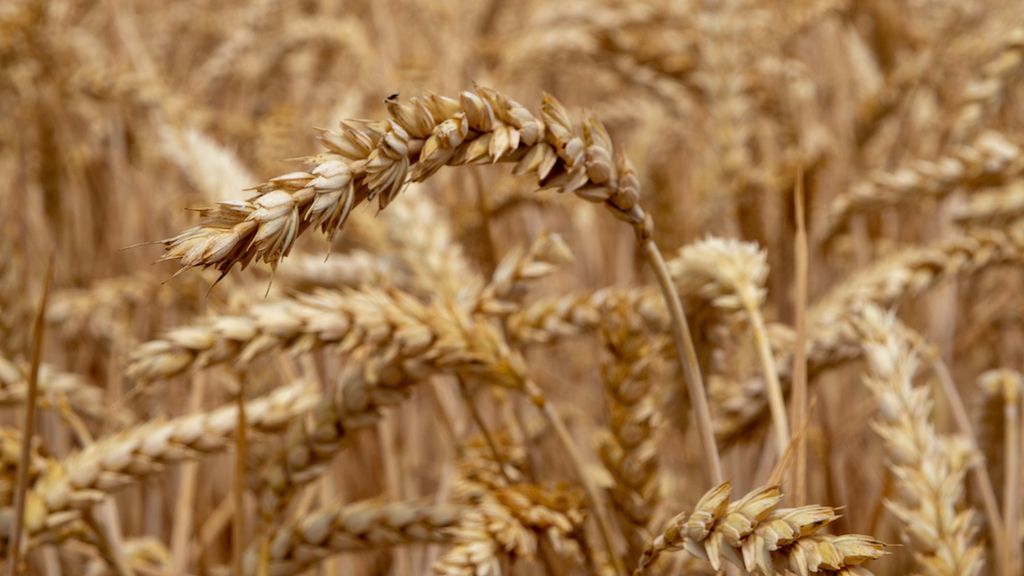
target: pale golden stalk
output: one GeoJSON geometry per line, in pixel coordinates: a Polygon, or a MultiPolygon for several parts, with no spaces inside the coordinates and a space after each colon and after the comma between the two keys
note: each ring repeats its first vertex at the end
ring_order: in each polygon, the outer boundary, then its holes
{"type": "Polygon", "coordinates": [[[885,544],[868,536],[823,534],[819,531],[839,516],[833,508],[811,505],[794,508],[777,508],[784,496],[778,486],[759,487],[735,502],[728,501],[732,485],[727,482],[714,488],[702,497],[691,514],[681,513],[670,521],[664,530],[649,542],[634,576],[651,573],[651,568],[663,552],[684,550],[697,557],[707,559],[715,570],[721,570],[726,560],[754,574],[768,576],[793,573],[803,576],[810,574],[840,574],[862,576],[871,574],[860,564],[885,555],[885,544]]]}
{"type": "Polygon", "coordinates": [[[1005,523],[1006,551],[1008,556],[1003,561],[1003,573],[1007,575],[1020,573],[1021,567],[1020,535],[1021,485],[1021,428],[1020,424],[1021,392],[1024,387],[1024,378],[1020,373],[1010,370],[994,370],[984,373],[979,379],[979,384],[985,393],[1001,400],[1003,416],[1000,420],[1003,428],[1003,443],[1004,453],[1001,458],[1005,473],[1003,497],[1003,518],[1005,523]]]}
{"type": "Polygon", "coordinates": [[[674,281],[680,286],[680,292],[707,300],[716,308],[727,314],[745,313],[750,321],[766,384],[766,392],[772,416],[777,454],[781,457],[789,444],[790,432],[782,390],[761,311],[765,296],[764,285],[768,275],[767,256],[756,244],[710,237],[703,241],[683,247],[670,265],[674,281]]]}
{"type": "MultiPolygon", "coordinates": [[[[349,551],[375,550],[404,545],[428,543],[447,543],[454,539],[454,528],[469,511],[453,505],[432,505],[425,501],[389,502],[370,500],[345,505],[327,506],[276,529],[269,536],[269,557],[268,576],[288,576],[302,574],[330,556],[349,551]]],[[[256,576],[259,572],[259,558],[256,550],[249,550],[245,558],[243,576],[256,576]]]]}
{"type": "Polygon", "coordinates": [[[976,458],[968,438],[941,435],[936,430],[931,416],[932,400],[929,388],[914,386],[913,381],[920,358],[893,318],[874,305],[865,305],[858,314],[856,324],[862,339],[869,370],[864,382],[875,396],[880,408],[876,430],[885,442],[889,465],[897,484],[896,498],[886,502],[888,510],[902,523],[904,539],[913,552],[921,569],[932,575],[978,575],[984,564],[984,547],[975,541],[974,512],[963,505],[966,473],[976,458]]]}

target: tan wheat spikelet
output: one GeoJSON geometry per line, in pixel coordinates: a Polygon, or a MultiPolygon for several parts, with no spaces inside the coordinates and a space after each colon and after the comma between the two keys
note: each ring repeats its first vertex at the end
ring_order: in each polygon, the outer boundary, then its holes
{"type": "Polygon", "coordinates": [[[491,279],[476,297],[476,303],[473,312],[499,316],[506,316],[520,309],[520,301],[527,283],[549,275],[556,269],[557,265],[570,261],[573,255],[562,238],[556,234],[540,236],[527,250],[516,248],[509,252],[496,268],[491,279]]]}
{"type": "MultiPolygon", "coordinates": [[[[40,368],[39,389],[40,397],[38,401],[43,408],[59,409],[65,399],[72,409],[90,418],[97,419],[113,416],[123,424],[126,414],[113,414],[104,403],[102,390],[89,384],[82,378],[76,375],[62,372],[49,365],[44,365],[40,368]]],[[[11,361],[0,355],[0,405],[20,405],[25,401],[27,392],[28,367],[11,361]]]]}
{"type": "Polygon", "coordinates": [[[714,488],[703,496],[690,514],[682,513],[671,520],[663,531],[648,543],[635,575],[644,575],[663,552],[684,549],[691,554],[708,560],[717,571],[727,560],[754,574],[769,576],[793,573],[803,576],[810,574],[833,574],[866,575],[871,573],[858,565],[881,556],[885,553],[885,544],[867,536],[855,535],[834,536],[820,533],[821,529],[839,517],[834,509],[813,504],[796,508],[777,508],[783,497],[778,486],[768,486],[756,489],[735,502],[728,501],[732,485],[725,483],[714,488]]]}
{"type": "Polygon", "coordinates": [[[862,339],[869,368],[865,383],[875,396],[880,408],[876,430],[885,442],[890,467],[898,486],[895,498],[887,502],[887,507],[901,522],[905,537],[924,573],[934,575],[975,575],[980,573],[984,563],[984,548],[975,541],[974,511],[964,508],[965,474],[976,458],[968,438],[939,435],[931,418],[932,401],[929,387],[914,387],[913,382],[919,358],[893,317],[875,306],[864,305],[855,322],[862,339]]]}
{"type": "Polygon", "coordinates": [[[745,314],[752,325],[755,342],[761,359],[768,401],[771,409],[777,450],[782,454],[789,442],[789,429],[782,389],[761,310],[766,295],[764,285],[768,275],[767,256],[756,244],[710,237],[703,241],[682,247],[678,256],[670,264],[674,280],[680,285],[680,292],[708,300],[716,308],[728,315],[745,314]]]}
{"type": "MultiPolygon", "coordinates": [[[[371,500],[350,504],[324,507],[274,531],[269,535],[267,575],[272,576],[289,576],[303,573],[329,556],[343,552],[377,549],[417,543],[447,543],[454,539],[453,529],[467,511],[455,505],[432,505],[425,501],[385,502],[371,500]]],[[[244,575],[254,576],[260,573],[259,547],[247,551],[244,575]]]]}
{"type": "Polygon", "coordinates": [[[657,371],[659,358],[668,344],[663,336],[654,336],[631,328],[630,308],[624,307],[612,314],[602,328],[602,338],[611,358],[602,364],[602,377],[610,415],[608,434],[602,439],[599,455],[615,481],[611,491],[612,502],[621,519],[631,526],[627,535],[632,547],[637,548],[640,543],[636,536],[646,529],[661,499],[658,454],[658,436],[663,420],[659,410],[659,395],[654,378],[657,371]]]}
{"type": "Polygon", "coordinates": [[[581,125],[572,123],[565,108],[550,96],[544,96],[542,119],[535,118],[521,105],[492,90],[479,88],[461,93],[459,101],[437,95],[403,102],[392,98],[386,102],[392,118],[385,122],[345,122],[338,132],[325,132],[320,139],[328,151],[310,159],[313,169],[279,176],[256,188],[259,195],[247,201],[227,202],[201,211],[204,222],[166,241],[165,260],[180,260],[183,267],[215,267],[225,274],[234,264],[245,266],[255,259],[275,265],[290,252],[296,238],[310,226],[321,228],[330,238],[344,225],[353,207],[377,197],[384,209],[409,181],[422,181],[446,164],[457,165],[491,162],[517,162],[516,173],[534,172],[545,189],[574,192],[588,201],[605,203],[616,216],[632,224],[642,236],[648,234],[646,215],[638,203],[638,180],[625,158],[614,159],[611,141],[603,127],[594,118],[581,125]]]}
{"type": "Polygon", "coordinates": [[[320,401],[311,422],[296,421],[290,426],[283,446],[267,463],[256,488],[260,512],[266,522],[272,521],[286,507],[297,489],[318,478],[353,430],[376,422],[382,410],[401,402],[418,382],[437,372],[449,370],[492,385],[521,389],[526,381],[523,359],[511,351],[494,327],[482,321],[469,319],[454,305],[440,303],[427,307],[409,298],[395,300],[383,309],[382,326],[392,326],[392,332],[378,335],[377,342],[363,345],[350,356],[336,390],[326,393],[320,401]]]}
{"type": "Polygon", "coordinates": [[[980,74],[964,87],[958,109],[953,119],[948,138],[949,142],[956,144],[965,141],[980,126],[995,107],[999,104],[1012,80],[1024,71],[1024,27],[1016,25],[998,38],[987,60],[980,68],[980,74]]]}
{"type": "Polygon", "coordinates": [[[525,305],[507,318],[506,324],[510,340],[522,344],[551,344],[562,339],[592,333],[600,327],[604,317],[623,306],[629,309],[638,321],[654,331],[668,332],[668,320],[663,303],[654,289],[633,289],[605,288],[597,291],[538,299],[525,305]]]}
{"type": "Polygon", "coordinates": [[[981,191],[970,195],[962,206],[958,206],[954,212],[954,216],[959,223],[966,226],[974,226],[989,225],[1019,220],[1024,214],[1024,182],[1017,180],[1004,187],[981,191]]]}
{"type": "MultiPolygon", "coordinates": [[[[158,422],[148,423],[105,438],[49,467],[33,486],[29,494],[29,512],[26,518],[26,531],[31,534],[56,531],[79,517],[80,511],[101,502],[112,492],[162,468],[165,464],[225,450],[232,446],[238,414],[238,406],[228,405],[210,412],[191,414],[162,423],[158,422]]],[[[315,389],[304,383],[278,389],[266,397],[248,402],[245,409],[247,425],[257,432],[279,432],[291,421],[313,408],[317,399],[315,389]]]]}
{"type": "Polygon", "coordinates": [[[1018,143],[997,132],[987,130],[970,143],[956,147],[937,160],[917,159],[892,172],[876,170],[864,180],[852,186],[848,192],[835,198],[829,206],[825,238],[834,235],[853,215],[867,210],[900,205],[926,197],[941,198],[958,188],[977,188],[995,185],[1014,179],[1024,172],[1024,163],[1018,143]]]}
{"type": "Polygon", "coordinates": [[[434,564],[433,573],[439,576],[482,576],[503,574],[503,561],[536,559],[541,539],[546,539],[557,553],[579,562],[580,550],[577,540],[585,518],[582,506],[582,495],[573,490],[565,488],[547,488],[531,484],[517,484],[492,486],[464,480],[457,489],[459,493],[458,500],[465,503],[466,508],[453,532],[454,538],[453,546],[434,564]]]}

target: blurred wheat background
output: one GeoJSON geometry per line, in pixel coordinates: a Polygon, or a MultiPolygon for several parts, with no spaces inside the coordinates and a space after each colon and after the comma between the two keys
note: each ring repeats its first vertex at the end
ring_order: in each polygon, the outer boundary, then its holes
{"type": "Polygon", "coordinates": [[[61,575],[385,575],[667,574],[1022,575],[1021,389],[1024,366],[1024,6],[1017,0],[300,0],[3,0],[0,4],[0,541],[6,573],[61,575]]]}

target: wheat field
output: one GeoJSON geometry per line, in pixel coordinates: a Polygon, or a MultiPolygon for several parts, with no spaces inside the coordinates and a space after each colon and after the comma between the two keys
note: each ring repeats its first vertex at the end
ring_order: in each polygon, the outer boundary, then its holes
{"type": "Polygon", "coordinates": [[[1,0],[0,17],[0,554],[3,574],[154,576],[872,575],[1024,576],[1021,415],[1024,359],[1024,6],[1019,0],[196,0],[1,0]]]}

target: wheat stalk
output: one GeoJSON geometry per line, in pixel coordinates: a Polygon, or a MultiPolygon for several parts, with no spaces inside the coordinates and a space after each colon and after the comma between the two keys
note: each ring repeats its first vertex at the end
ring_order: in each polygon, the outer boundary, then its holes
{"type": "Polygon", "coordinates": [[[672,519],[662,533],[649,542],[634,574],[638,576],[649,573],[652,565],[666,551],[685,550],[695,556],[707,559],[716,571],[722,568],[725,559],[751,573],[769,576],[791,572],[804,576],[808,574],[843,574],[854,576],[871,574],[859,565],[869,560],[878,558],[885,553],[885,544],[867,536],[821,534],[820,530],[838,518],[836,511],[826,506],[811,505],[794,508],[776,508],[784,497],[778,486],[767,486],[756,489],[734,502],[729,501],[731,483],[725,483],[714,488],[703,496],[690,514],[682,513],[672,519]]]}

